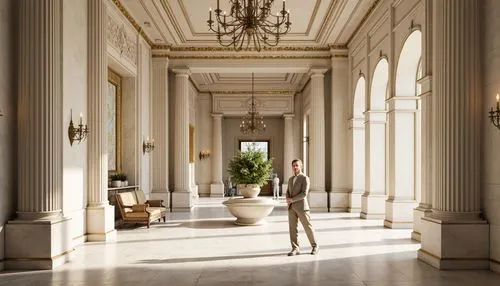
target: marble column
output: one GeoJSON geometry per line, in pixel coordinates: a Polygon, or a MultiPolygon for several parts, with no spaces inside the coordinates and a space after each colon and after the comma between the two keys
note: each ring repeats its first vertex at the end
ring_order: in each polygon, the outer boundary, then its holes
{"type": "Polygon", "coordinates": [[[434,41],[433,92],[433,140],[434,174],[433,187],[434,193],[432,213],[422,219],[421,248],[418,252],[418,258],[439,269],[489,269],[489,226],[485,220],[480,217],[480,194],[481,123],[486,113],[481,111],[480,59],[479,50],[480,20],[480,0],[444,0],[433,2],[434,41]],[[457,23],[469,23],[466,25],[457,25],[457,23]]]}
{"type": "Polygon", "coordinates": [[[326,211],[327,209],[327,195],[325,187],[325,131],[324,90],[324,74],[328,69],[311,69],[310,74],[311,79],[310,108],[310,121],[309,140],[310,148],[309,169],[308,174],[310,178],[310,185],[309,202],[311,208],[326,211]]]}
{"type": "Polygon", "coordinates": [[[186,68],[184,69],[174,69],[176,85],[175,86],[175,111],[174,142],[174,190],[172,194],[172,199],[171,206],[173,211],[188,211],[193,207],[190,185],[189,140],[189,82],[190,70],[186,68]]]}
{"type": "Polygon", "coordinates": [[[349,70],[348,51],[342,49],[332,50],[331,71],[331,156],[330,160],[331,164],[331,173],[329,174],[331,178],[330,203],[330,211],[346,211],[349,207],[350,192],[351,190],[350,170],[347,166],[349,160],[348,156],[349,130],[347,126],[349,98],[348,94],[349,70]]]}
{"type": "MultiPolygon", "coordinates": [[[[18,202],[16,219],[9,221],[5,226],[5,261],[4,265],[6,269],[52,269],[66,262],[73,252],[69,219],[62,216],[62,170],[63,144],[69,144],[68,138],[64,137],[61,129],[63,120],[62,105],[62,53],[61,49],[62,33],[62,0],[31,1],[19,0],[19,52],[18,65],[19,69],[18,88],[18,202]]],[[[63,122],[66,128],[70,122],[63,122]]]]}
{"type": "Polygon", "coordinates": [[[419,205],[413,210],[413,226],[412,239],[419,241],[421,241],[422,218],[430,214],[432,205],[431,201],[432,191],[432,171],[433,167],[432,160],[432,84],[432,76],[427,76],[418,81],[421,86],[421,92],[420,96],[421,106],[421,157],[421,187],[419,205]]]}
{"type": "Polygon", "coordinates": [[[361,212],[361,198],[364,192],[365,188],[365,131],[364,118],[358,118],[352,118],[349,122],[352,135],[352,141],[353,145],[352,154],[352,176],[353,180],[352,191],[349,195],[349,202],[348,211],[357,213],[361,212]]]}
{"type": "Polygon", "coordinates": [[[385,205],[385,215],[384,226],[390,228],[412,228],[413,224],[413,209],[417,206],[415,185],[416,181],[415,159],[416,155],[416,146],[415,142],[416,128],[417,97],[411,96],[396,96],[388,99],[389,107],[388,115],[389,143],[389,174],[388,191],[389,195],[385,205]]]}
{"type": "Polygon", "coordinates": [[[222,158],[223,149],[222,144],[222,122],[223,114],[212,114],[213,122],[213,131],[212,135],[213,140],[212,165],[212,181],[211,188],[210,197],[224,197],[224,186],[222,178],[222,173],[223,169],[222,158]]]}
{"type": "Polygon", "coordinates": [[[165,206],[169,206],[169,138],[168,133],[169,119],[169,107],[168,103],[169,99],[168,86],[168,72],[169,58],[153,58],[152,64],[153,66],[153,76],[152,113],[152,136],[155,141],[155,150],[150,154],[152,162],[152,191],[151,193],[152,199],[158,199],[163,200],[165,206]]]}
{"type": "Polygon", "coordinates": [[[107,129],[106,125],[107,119],[107,69],[106,46],[106,6],[103,0],[88,0],[88,58],[87,62],[88,90],[87,96],[88,108],[88,126],[90,133],[87,140],[88,144],[87,163],[87,198],[88,202],[86,210],[87,217],[86,221],[87,225],[87,237],[89,241],[116,241],[115,218],[114,206],[109,205],[107,192],[108,176],[107,143],[107,129]]]}
{"type": "Polygon", "coordinates": [[[293,122],[294,114],[283,114],[284,122],[284,144],[283,148],[284,152],[283,176],[280,180],[282,183],[282,195],[285,196],[288,186],[288,180],[292,175],[291,162],[295,159],[293,151],[294,148],[293,143],[293,122]]]}
{"type": "Polygon", "coordinates": [[[367,219],[381,219],[385,217],[385,202],[387,198],[386,191],[386,111],[370,110],[365,113],[365,192],[362,196],[361,209],[360,217],[367,219]]]}

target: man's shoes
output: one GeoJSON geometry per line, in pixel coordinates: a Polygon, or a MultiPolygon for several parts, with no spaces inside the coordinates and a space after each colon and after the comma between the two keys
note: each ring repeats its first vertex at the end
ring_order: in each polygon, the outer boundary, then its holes
{"type": "Polygon", "coordinates": [[[319,251],[319,250],[318,246],[316,246],[312,248],[311,255],[316,255],[319,251]]]}
{"type": "Polygon", "coordinates": [[[293,249],[286,255],[291,256],[299,255],[300,253],[298,249],[293,249]]]}

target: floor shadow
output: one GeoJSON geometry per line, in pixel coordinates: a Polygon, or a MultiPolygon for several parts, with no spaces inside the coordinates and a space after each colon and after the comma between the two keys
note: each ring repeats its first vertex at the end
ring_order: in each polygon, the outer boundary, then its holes
{"type": "Polygon", "coordinates": [[[177,263],[200,262],[208,262],[228,260],[242,259],[261,258],[271,257],[286,256],[287,252],[283,251],[284,252],[274,253],[259,254],[241,255],[219,256],[211,257],[196,257],[182,258],[160,259],[150,259],[138,261],[137,264],[173,264],[177,263]]]}

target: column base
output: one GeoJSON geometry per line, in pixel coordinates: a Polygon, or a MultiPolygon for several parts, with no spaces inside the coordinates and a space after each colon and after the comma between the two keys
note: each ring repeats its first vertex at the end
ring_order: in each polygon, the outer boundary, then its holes
{"type": "Polygon", "coordinates": [[[496,273],[500,274],[500,261],[495,261],[497,260],[490,259],[490,270],[496,273]]]}
{"type": "Polygon", "coordinates": [[[168,210],[170,207],[170,194],[167,190],[163,190],[161,191],[154,191],[150,194],[150,198],[153,200],[163,200],[163,204],[168,210]]]}
{"type": "Polygon", "coordinates": [[[385,202],[387,198],[387,195],[369,194],[363,194],[361,197],[361,209],[360,218],[365,219],[385,219],[385,202]]]}
{"type": "Polygon", "coordinates": [[[385,210],[386,214],[384,222],[384,226],[388,228],[395,229],[411,229],[413,226],[413,210],[419,204],[414,200],[408,200],[388,199],[385,203],[385,210]]]}
{"type": "Polygon", "coordinates": [[[411,235],[412,239],[420,242],[421,240],[422,222],[422,218],[425,217],[431,213],[431,209],[427,208],[424,208],[419,206],[413,210],[413,231],[411,235]]]}
{"type": "Polygon", "coordinates": [[[114,206],[108,205],[93,207],[91,206],[87,207],[87,241],[116,241],[115,218],[115,210],[114,206]]]}
{"type": "Polygon", "coordinates": [[[418,253],[418,259],[427,263],[436,268],[444,270],[459,270],[490,269],[489,248],[489,226],[486,221],[465,222],[461,221],[451,222],[447,222],[425,216],[422,220],[422,234],[421,238],[422,246],[418,253]]]}
{"type": "Polygon", "coordinates": [[[310,209],[315,211],[326,212],[328,211],[327,202],[328,198],[328,194],[324,191],[311,191],[313,192],[309,192],[308,197],[310,209]]]}
{"type": "Polygon", "coordinates": [[[329,196],[330,202],[330,211],[333,212],[345,212],[348,210],[349,206],[349,196],[350,194],[348,189],[335,189],[330,192],[329,196]]]}
{"type": "Polygon", "coordinates": [[[196,185],[191,185],[190,188],[190,190],[193,200],[195,200],[199,199],[198,186],[196,185]]]}
{"type": "Polygon", "coordinates": [[[365,191],[359,192],[361,191],[353,191],[349,194],[348,201],[349,199],[348,205],[349,203],[348,212],[353,213],[360,213],[361,211],[361,198],[364,192],[365,191]]]}
{"type": "Polygon", "coordinates": [[[16,270],[48,270],[53,269],[71,260],[74,255],[74,250],[72,243],[70,228],[70,219],[66,218],[51,220],[27,221],[16,220],[10,221],[6,224],[5,241],[5,258],[4,263],[5,269],[16,270]]]}
{"type": "Polygon", "coordinates": [[[192,198],[192,194],[189,192],[176,191],[172,192],[172,198],[171,211],[174,212],[190,212],[193,206],[192,198]]]}
{"type": "Polygon", "coordinates": [[[210,197],[224,197],[224,184],[220,183],[214,183],[210,185],[210,197]]]}

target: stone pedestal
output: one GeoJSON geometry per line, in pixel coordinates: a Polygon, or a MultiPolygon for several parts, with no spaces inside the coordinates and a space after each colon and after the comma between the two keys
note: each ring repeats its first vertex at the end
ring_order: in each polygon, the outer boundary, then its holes
{"type": "Polygon", "coordinates": [[[5,269],[27,270],[38,269],[48,270],[53,269],[63,264],[71,259],[74,255],[74,251],[70,234],[70,219],[64,218],[53,220],[32,220],[28,221],[20,220],[9,221],[6,225],[6,235],[5,240],[6,244],[5,253],[5,269]]]}
{"type": "Polygon", "coordinates": [[[428,217],[422,218],[422,228],[423,234],[421,238],[422,247],[418,252],[418,259],[424,261],[433,266],[439,269],[446,270],[469,269],[488,269],[490,264],[489,257],[489,226],[486,221],[452,222],[448,222],[428,217]]]}
{"type": "Polygon", "coordinates": [[[431,208],[427,206],[422,206],[422,203],[421,205],[413,210],[413,230],[411,234],[412,239],[417,241],[421,241],[421,237],[422,225],[423,223],[422,218],[426,217],[427,216],[431,213],[431,208]]]}
{"type": "Polygon", "coordinates": [[[93,207],[91,206],[87,207],[87,237],[88,241],[116,241],[117,234],[115,228],[115,207],[110,205],[105,206],[93,207]]]}
{"type": "Polygon", "coordinates": [[[360,217],[364,219],[385,219],[385,202],[387,198],[387,195],[368,194],[364,193],[361,198],[361,209],[360,217]]]}

